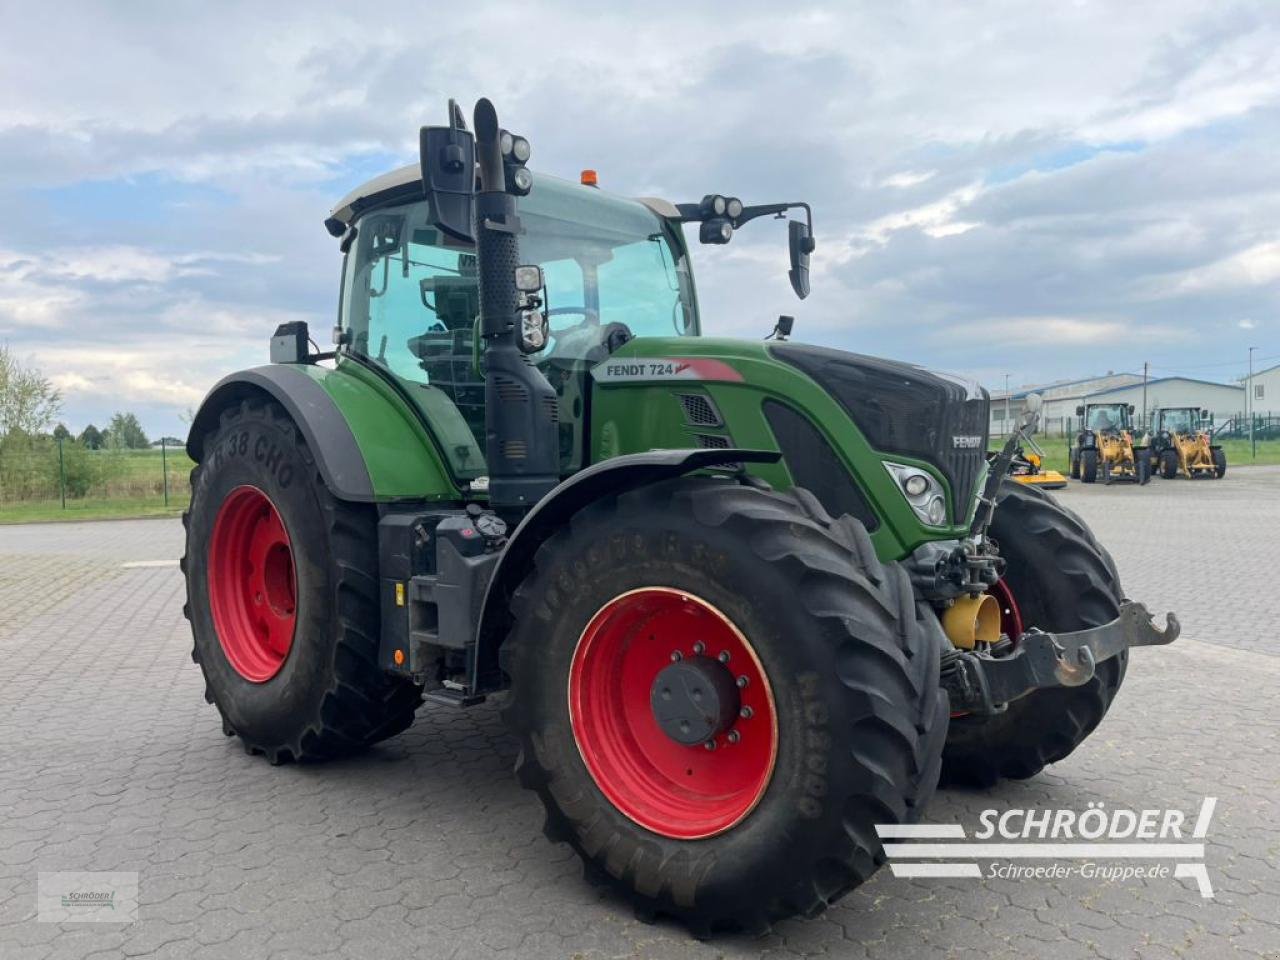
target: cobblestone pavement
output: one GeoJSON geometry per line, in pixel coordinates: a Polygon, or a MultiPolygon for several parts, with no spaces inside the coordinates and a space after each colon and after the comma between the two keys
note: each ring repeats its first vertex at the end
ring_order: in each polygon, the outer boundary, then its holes
{"type": "Polygon", "coordinates": [[[641,925],[615,896],[586,880],[570,849],[543,839],[539,805],[511,777],[512,747],[490,705],[463,712],[424,706],[412,730],[360,758],[326,765],[273,768],[223,737],[192,662],[177,565],[127,565],[176,557],[182,532],[175,520],[0,527],[0,959],[138,955],[189,958],[445,957],[708,958],[760,956],[1056,958],[1280,957],[1280,758],[1280,469],[1235,469],[1221,482],[1154,481],[1147,489],[1072,486],[1061,499],[1084,514],[1113,551],[1130,595],[1182,615],[1186,634],[1172,648],[1136,650],[1124,689],[1102,727],[1072,757],[1029,782],[1004,784],[989,793],[943,792],[931,807],[931,819],[976,826],[978,811],[990,807],[1175,807],[1194,812],[1206,794],[1220,798],[1206,855],[1217,898],[1205,901],[1186,880],[903,880],[885,870],[818,920],[786,922],[767,938],[695,942],[674,925],[641,925]],[[38,870],[138,871],[141,919],[131,924],[52,924],[34,920],[38,870]]]}

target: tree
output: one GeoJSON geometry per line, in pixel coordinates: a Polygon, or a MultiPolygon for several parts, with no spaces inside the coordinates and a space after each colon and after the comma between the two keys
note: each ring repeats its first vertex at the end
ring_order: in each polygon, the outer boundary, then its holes
{"type": "Polygon", "coordinates": [[[23,365],[5,344],[0,344],[0,437],[16,431],[29,435],[39,434],[48,429],[61,410],[61,395],[38,368],[23,365]]]}
{"type": "Polygon", "coordinates": [[[89,424],[80,435],[79,442],[88,449],[95,450],[101,449],[106,443],[106,437],[93,424],[89,424]]]}
{"type": "Polygon", "coordinates": [[[114,448],[144,449],[150,446],[149,441],[135,414],[124,412],[118,412],[112,418],[107,432],[109,445],[114,448]]]}
{"type": "Polygon", "coordinates": [[[65,425],[62,423],[58,423],[53,431],[53,437],[57,440],[65,441],[71,439],[72,435],[65,425]]]}

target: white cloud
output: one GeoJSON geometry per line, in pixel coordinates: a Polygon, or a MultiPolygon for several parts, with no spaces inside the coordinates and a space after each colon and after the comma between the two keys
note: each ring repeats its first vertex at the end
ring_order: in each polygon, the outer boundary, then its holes
{"type": "Polygon", "coordinates": [[[1177,284],[1177,290],[1186,291],[1230,290],[1234,288],[1263,286],[1280,283],[1280,241],[1272,241],[1255,245],[1217,261],[1183,273],[1177,284]]]}
{"type": "Polygon", "coordinates": [[[980,223],[963,220],[958,215],[982,192],[978,184],[970,184],[951,192],[936,201],[907,210],[891,213],[878,218],[861,229],[862,235],[876,243],[883,244],[887,242],[890,234],[895,231],[914,228],[933,238],[941,238],[962,234],[978,227],[980,223]]]}
{"type": "Polygon", "coordinates": [[[886,177],[880,181],[880,186],[899,189],[913,187],[925,183],[936,175],[936,169],[926,171],[901,171],[886,177]]]}
{"type": "Polygon", "coordinates": [[[1104,320],[1063,316],[1024,316],[986,319],[949,328],[941,336],[947,340],[970,340],[979,338],[989,343],[1007,344],[1026,347],[1064,347],[1117,345],[1157,337],[1164,342],[1186,340],[1191,336],[1188,332],[1167,326],[1135,324],[1120,320],[1104,320]]]}

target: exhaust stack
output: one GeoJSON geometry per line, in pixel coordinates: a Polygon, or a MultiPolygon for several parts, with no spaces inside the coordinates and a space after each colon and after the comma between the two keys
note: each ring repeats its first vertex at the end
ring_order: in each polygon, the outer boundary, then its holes
{"type": "MultiPolygon", "coordinates": [[[[479,187],[475,205],[475,239],[479,271],[480,311],[478,334],[484,338],[486,449],[490,505],[499,512],[524,512],[559,483],[558,397],[547,379],[520,349],[517,336],[523,310],[514,272],[520,264],[519,241],[520,225],[502,151],[502,133],[493,105],[487,98],[476,103],[474,121],[479,187]]],[[[511,177],[518,188],[522,178],[511,177]]],[[[522,181],[527,191],[528,179],[525,173],[522,181]]]]}

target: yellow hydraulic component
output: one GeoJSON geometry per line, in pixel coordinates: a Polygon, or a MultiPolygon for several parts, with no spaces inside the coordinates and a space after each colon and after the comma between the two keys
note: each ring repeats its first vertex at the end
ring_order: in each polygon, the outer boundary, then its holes
{"type": "Polygon", "coordinates": [[[1114,433],[1100,434],[1098,438],[1099,468],[1108,479],[1138,479],[1137,463],[1131,434],[1127,430],[1114,433]]]}
{"type": "Polygon", "coordinates": [[[975,597],[967,595],[958,598],[943,612],[942,619],[943,630],[955,647],[968,650],[974,649],[979,643],[988,644],[996,642],[1000,637],[1001,615],[999,602],[992,596],[984,593],[975,597]]]}
{"type": "Polygon", "coordinates": [[[1172,436],[1173,448],[1177,455],[1179,472],[1190,479],[1198,473],[1215,473],[1216,469],[1210,445],[1210,440],[1207,432],[1199,431],[1194,434],[1177,433],[1172,436]]]}

